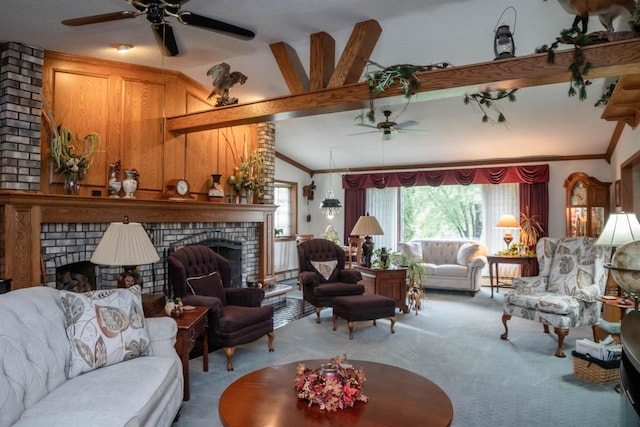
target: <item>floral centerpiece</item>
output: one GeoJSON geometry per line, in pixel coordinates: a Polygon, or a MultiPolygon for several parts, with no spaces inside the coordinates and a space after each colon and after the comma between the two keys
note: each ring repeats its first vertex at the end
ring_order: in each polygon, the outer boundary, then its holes
{"type": "Polygon", "coordinates": [[[56,165],[56,172],[64,175],[69,180],[83,180],[92,161],[92,157],[96,151],[100,148],[101,142],[99,134],[93,132],[86,135],[82,138],[75,134],[65,127],[59,126],[57,130],[57,134],[51,141],[51,157],[56,165]]]}
{"type": "Polygon", "coordinates": [[[334,226],[332,225],[328,225],[325,230],[324,234],[321,236],[322,238],[330,241],[336,244],[339,244],[340,239],[338,234],[334,226]]]}
{"type": "Polygon", "coordinates": [[[295,388],[298,398],[309,400],[309,405],[318,404],[321,410],[334,411],[354,406],[355,402],[359,401],[367,403],[368,399],[362,392],[363,387],[366,380],[364,369],[355,369],[347,363],[346,355],[341,359],[336,356],[328,364],[324,364],[318,369],[309,369],[303,364],[298,364],[295,388]]]}

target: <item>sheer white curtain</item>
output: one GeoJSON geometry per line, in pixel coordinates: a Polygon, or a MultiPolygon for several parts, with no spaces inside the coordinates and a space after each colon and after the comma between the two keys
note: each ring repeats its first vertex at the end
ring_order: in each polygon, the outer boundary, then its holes
{"type": "MultiPolygon", "coordinates": [[[[483,223],[482,240],[488,248],[489,254],[495,254],[499,251],[508,248],[503,239],[504,234],[506,230],[496,228],[495,225],[502,214],[512,214],[517,219],[519,219],[519,188],[518,184],[487,184],[483,186],[483,223]]],[[[520,275],[520,266],[511,264],[501,264],[499,267],[499,275],[503,277],[516,277],[520,275]]],[[[514,237],[514,242],[519,242],[519,230],[510,230],[514,237]]],[[[485,268],[484,274],[489,275],[488,268],[485,268]]]]}
{"type": "Polygon", "coordinates": [[[399,188],[394,188],[376,189],[366,189],[366,212],[375,217],[380,225],[384,233],[382,236],[373,236],[374,248],[386,247],[390,251],[396,251],[397,247],[400,220],[399,217],[399,188]]]}

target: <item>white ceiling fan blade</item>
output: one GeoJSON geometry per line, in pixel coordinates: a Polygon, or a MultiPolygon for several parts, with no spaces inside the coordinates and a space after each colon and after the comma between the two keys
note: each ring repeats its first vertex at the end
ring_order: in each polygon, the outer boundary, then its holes
{"type": "Polygon", "coordinates": [[[373,133],[377,133],[381,131],[377,130],[373,130],[371,131],[362,132],[349,134],[345,135],[347,136],[354,136],[368,134],[373,133]]]}
{"type": "Polygon", "coordinates": [[[402,129],[408,127],[414,126],[418,124],[418,122],[416,121],[410,120],[399,123],[398,122],[395,126],[396,129],[402,129]]]}
{"type": "Polygon", "coordinates": [[[430,134],[430,131],[425,129],[399,129],[397,130],[401,133],[426,134],[430,134]]]}

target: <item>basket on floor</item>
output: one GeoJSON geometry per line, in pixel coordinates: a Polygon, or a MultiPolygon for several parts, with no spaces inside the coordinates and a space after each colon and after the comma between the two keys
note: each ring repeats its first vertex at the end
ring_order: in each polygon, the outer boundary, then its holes
{"type": "Polygon", "coordinates": [[[585,380],[598,384],[607,384],[611,382],[618,381],[620,377],[620,372],[619,368],[620,364],[620,360],[604,361],[592,358],[588,355],[572,351],[574,370],[574,375],[585,380]]]}

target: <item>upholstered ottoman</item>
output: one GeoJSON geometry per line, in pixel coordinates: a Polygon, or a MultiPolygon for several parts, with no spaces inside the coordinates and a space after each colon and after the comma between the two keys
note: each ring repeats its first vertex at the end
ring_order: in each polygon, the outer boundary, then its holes
{"type": "Polygon", "coordinates": [[[376,325],[376,319],[387,317],[391,322],[391,333],[395,333],[394,326],[396,321],[395,312],[395,302],[393,299],[379,295],[355,295],[351,296],[342,296],[334,298],[333,303],[333,331],[337,330],[337,318],[340,317],[348,321],[349,339],[353,339],[353,329],[356,321],[360,321],[373,320],[373,324],[376,325]]]}

